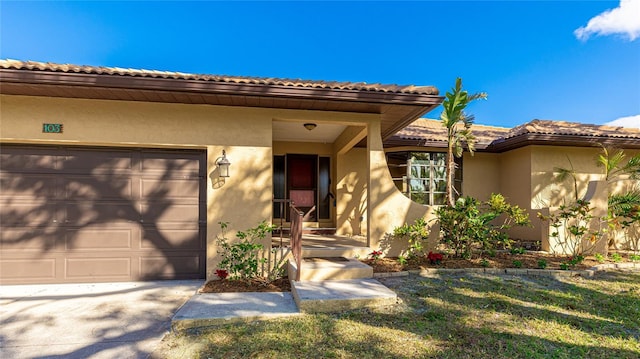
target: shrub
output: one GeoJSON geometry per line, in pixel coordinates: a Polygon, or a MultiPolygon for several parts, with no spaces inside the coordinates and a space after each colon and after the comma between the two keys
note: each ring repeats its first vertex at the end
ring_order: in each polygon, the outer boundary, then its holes
{"type": "Polygon", "coordinates": [[[432,264],[439,264],[441,263],[443,259],[443,255],[441,253],[437,253],[429,252],[427,256],[427,258],[430,262],[432,264]]]}
{"type": "Polygon", "coordinates": [[[393,234],[394,238],[407,238],[409,245],[406,255],[407,259],[423,255],[423,251],[424,247],[423,244],[428,238],[430,233],[427,222],[422,218],[416,219],[412,225],[406,224],[400,227],[396,227],[393,234]]]}
{"type": "Polygon", "coordinates": [[[519,254],[525,254],[526,252],[525,248],[519,247],[517,248],[511,248],[510,253],[514,255],[519,254]]]}
{"type": "Polygon", "coordinates": [[[594,256],[595,260],[599,263],[604,263],[605,261],[605,256],[599,253],[595,253],[594,256]]]}
{"type": "Polygon", "coordinates": [[[229,274],[227,270],[222,269],[218,269],[215,271],[217,276],[222,280],[226,279],[227,278],[229,274]]]}
{"type": "Polygon", "coordinates": [[[560,206],[558,211],[547,216],[538,213],[538,217],[543,221],[548,221],[553,230],[550,236],[554,238],[566,250],[574,255],[581,255],[587,248],[583,247],[586,239],[593,246],[601,236],[600,231],[590,229],[591,222],[594,218],[592,213],[593,209],[588,201],[578,200],[570,204],[560,206]]]}
{"type": "Polygon", "coordinates": [[[397,260],[400,265],[404,266],[406,265],[408,261],[407,261],[406,257],[405,257],[401,255],[401,256],[398,257],[397,260]]]}
{"type": "Polygon", "coordinates": [[[547,266],[547,261],[545,259],[542,259],[538,260],[537,264],[539,269],[545,269],[547,266]]]}
{"type": "Polygon", "coordinates": [[[219,265],[221,269],[227,272],[229,279],[241,279],[245,280],[257,277],[259,273],[259,265],[266,262],[266,259],[260,257],[260,252],[264,246],[256,241],[265,238],[268,233],[272,232],[275,227],[263,221],[257,227],[251,228],[245,232],[239,231],[236,235],[238,241],[230,244],[226,238],[226,229],[228,226],[228,222],[219,222],[221,229],[221,235],[217,238],[217,242],[221,249],[220,254],[222,259],[219,265]]]}
{"type": "Polygon", "coordinates": [[[613,262],[617,263],[622,261],[622,256],[618,253],[612,253],[610,257],[613,262]]]}
{"type": "Polygon", "coordinates": [[[373,250],[368,256],[370,261],[375,262],[382,256],[382,251],[378,250],[373,250]]]}
{"type": "Polygon", "coordinates": [[[576,266],[584,261],[584,257],[581,255],[575,255],[577,256],[573,256],[569,257],[567,261],[560,264],[560,268],[564,270],[572,269],[576,266]]]}
{"type": "Polygon", "coordinates": [[[470,258],[473,247],[478,247],[484,251],[490,251],[499,246],[510,247],[513,242],[505,232],[514,226],[530,226],[529,215],[522,209],[506,202],[504,196],[497,194],[492,194],[489,200],[485,202],[481,202],[471,197],[464,197],[457,200],[454,206],[442,206],[436,212],[440,226],[440,238],[441,242],[453,249],[455,257],[470,258]]]}
{"type": "Polygon", "coordinates": [[[483,258],[480,261],[480,265],[485,268],[490,266],[490,262],[487,259],[483,258]]]}
{"type": "Polygon", "coordinates": [[[514,267],[517,268],[521,268],[523,264],[521,260],[515,260],[512,262],[514,267]]]}

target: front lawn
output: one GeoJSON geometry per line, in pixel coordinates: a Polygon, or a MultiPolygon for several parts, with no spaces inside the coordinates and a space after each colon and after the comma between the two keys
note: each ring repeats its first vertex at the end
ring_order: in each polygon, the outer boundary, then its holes
{"type": "Polygon", "coordinates": [[[476,274],[439,274],[431,278],[409,277],[380,280],[399,294],[402,303],[393,306],[332,314],[318,314],[238,325],[229,325],[186,333],[169,335],[162,344],[159,356],[172,358],[430,358],[640,358],[640,273],[628,272],[598,273],[594,279],[537,277],[495,276],[476,274]]]}

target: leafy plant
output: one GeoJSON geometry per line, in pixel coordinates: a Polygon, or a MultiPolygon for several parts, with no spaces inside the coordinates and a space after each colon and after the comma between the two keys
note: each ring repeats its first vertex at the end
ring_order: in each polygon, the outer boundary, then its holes
{"type": "Polygon", "coordinates": [[[444,257],[443,256],[441,253],[437,253],[429,252],[427,256],[427,258],[431,264],[440,264],[442,261],[444,257]]]}
{"type": "Polygon", "coordinates": [[[530,226],[530,221],[527,213],[519,207],[509,204],[501,194],[492,194],[489,200],[485,202],[481,202],[472,197],[464,197],[457,200],[454,206],[443,206],[435,211],[440,225],[440,241],[452,249],[455,257],[470,258],[474,247],[479,248],[484,251],[494,250],[497,246],[510,247],[513,242],[508,236],[506,231],[514,226],[530,226]]]}
{"type": "Polygon", "coordinates": [[[400,265],[405,266],[408,262],[407,258],[406,257],[401,255],[402,256],[398,256],[397,260],[400,265]]]}
{"type": "Polygon", "coordinates": [[[227,271],[229,279],[239,279],[246,280],[257,277],[259,273],[259,265],[265,263],[266,259],[259,256],[260,252],[264,246],[257,241],[265,238],[268,233],[272,232],[275,226],[268,224],[263,220],[258,226],[249,229],[245,232],[241,231],[236,232],[237,241],[230,244],[226,237],[226,230],[228,226],[228,222],[219,222],[221,229],[221,234],[217,239],[217,243],[220,248],[220,256],[222,259],[219,264],[220,268],[227,271]]]}
{"type": "Polygon", "coordinates": [[[635,262],[636,261],[640,261],[640,255],[636,254],[630,254],[629,257],[630,260],[635,262]]]}
{"type": "Polygon", "coordinates": [[[480,265],[485,268],[490,266],[490,262],[487,259],[483,258],[480,261],[480,265]]]}
{"type": "Polygon", "coordinates": [[[580,264],[584,261],[584,256],[580,255],[575,255],[577,256],[572,256],[567,259],[567,261],[563,262],[560,264],[560,268],[564,270],[576,268],[575,267],[580,264]]]}
{"type": "Polygon", "coordinates": [[[604,263],[605,261],[605,256],[599,253],[595,253],[594,256],[595,260],[599,263],[604,263]]]}
{"type": "Polygon", "coordinates": [[[539,261],[538,259],[537,265],[539,269],[545,269],[548,265],[546,260],[544,259],[540,259],[539,261]]]}
{"type": "Polygon", "coordinates": [[[636,233],[640,232],[640,185],[637,185],[626,193],[610,195],[608,199],[608,216],[609,228],[614,232],[621,231],[634,250],[640,250],[640,236],[629,236],[630,233],[636,233]]]}
{"type": "Polygon", "coordinates": [[[514,255],[521,254],[525,254],[526,252],[526,250],[524,248],[520,247],[514,247],[516,248],[511,248],[510,253],[514,255]]]}
{"type": "Polygon", "coordinates": [[[591,222],[594,218],[592,213],[593,209],[588,201],[578,200],[568,205],[561,205],[557,212],[549,214],[548,217],[538,212],[538,217],[543,221],[548,221],[553,230],[550,236],[554,238],[566,250],[574,255],[578,255],[583,253],[589,248],[585,248],[584,243],[586,239],[593,247],[601,236],[601,232],[590,228],[591,222]]]}
{"type": "Polygon", "coordinates": [[[467,115],[464,111],[471,102],[478,99],[487,99],[487,93],[480,93],[470,94],[462,88],[462,79],[457,77],[455,87],[445,93],[445,98],[442,104],[443,110],[440,116],[441,123],[447,130],[447,141],[448,145],[446,173],[446,195],[448,206],[454,206],[454,179],[455,165],[454,156],[460,158],[463,152],[463,144],[466,144],[468,149],[471,154],[474,152],[476,139],[471,130],[474,119],[474,115],[467,115]]]}
{"type": "Polygon", "coordinates": [[[521,268],[523,264],[521,260],[514,260],[512,263],[515,268],[521,268]]]}
{"type": "Polygon", "coordinates": [[[217,269],[215,272],[218,277],[222,280],[226,279],[227,278],[229,274],[227,270],[221,269],[217,269]]]}
{"type": "Polygon", "coordinates": [[[622,256],[618,253],[612,253],[610,257],[613,262],[617,263],[622,261],[622,256]]]}
{"type": "Polygon", "coordinates": [[[368,254],[369,260],[375,263],[382,256],[383,252],[379,250],[373,250],[372,252],[368,254]]]}
{"type": "Polygon", "coordinates": [[[424,248],[423,243],[428,239],[430,231],[428,227],[428,224],[424,218],[416,219],[412,225],[406,224],[400,227],[396,227],[393,234],[395,238],[405,238],[408,240],[409,246],[406,253],[407,259],[422,255],[424,254],[423,250],[424,248]]]}

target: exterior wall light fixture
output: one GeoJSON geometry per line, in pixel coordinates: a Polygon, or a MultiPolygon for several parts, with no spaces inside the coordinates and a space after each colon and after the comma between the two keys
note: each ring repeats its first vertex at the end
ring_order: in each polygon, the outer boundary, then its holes
{"type": "Polygon", "coordinates": [[[218,165],[219,173],[219,177],[226,178],[230,177],[229,174],[229,168],[231,164],[227,158],[226,156],[226,152],[224,149],[222,152],[222,157],[218,158],[216,162],[217,167],[218,165]]]}
{"type": "Polygon", "coordinates": [[[308,130],[310,131],[316,128],[318,126],[314,123],[305,123],[303,126],[308,130]]]}

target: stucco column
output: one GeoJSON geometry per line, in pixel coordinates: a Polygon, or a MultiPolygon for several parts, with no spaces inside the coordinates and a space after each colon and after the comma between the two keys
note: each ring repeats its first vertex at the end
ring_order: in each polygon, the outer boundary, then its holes
{"type": "Polygon", "coordinates": [[[602,180],[597,181],[590,181],[585,195],[584,200],[590,202],[590,205],[593,209],[591,213],[594,217],[590,224],[590,230],[593,232],[600,232],[600,235],[595,238],[595,242],[591,242],[589,239],[585,239],[582,244],[589,254],[600,253],[606,256],[608,251],[608,227],[605,219],[608,213],[608,198],[609,194],[607,181],[602,180]]]}

